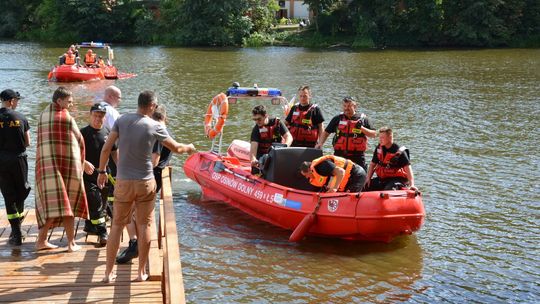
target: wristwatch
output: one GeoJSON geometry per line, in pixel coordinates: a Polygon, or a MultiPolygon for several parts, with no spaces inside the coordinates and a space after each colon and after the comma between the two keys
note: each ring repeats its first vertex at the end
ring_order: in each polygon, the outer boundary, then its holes
{"type": "Polygon", "coordinates": [[[107,173],[106,170],[101,170],[97,169],[96,172],[97,170],[98,174],[106,174],[107,173]]]}

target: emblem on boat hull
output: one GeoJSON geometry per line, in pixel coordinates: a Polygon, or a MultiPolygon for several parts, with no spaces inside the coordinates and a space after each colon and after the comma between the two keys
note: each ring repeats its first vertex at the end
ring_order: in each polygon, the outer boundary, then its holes
{"type": "Polygon", "coordinates": [[[328,209],[330,212],[334,212],[338,209],[339,203],[339,201],[337,200],[329,200],[328,203],[328,209]]]}

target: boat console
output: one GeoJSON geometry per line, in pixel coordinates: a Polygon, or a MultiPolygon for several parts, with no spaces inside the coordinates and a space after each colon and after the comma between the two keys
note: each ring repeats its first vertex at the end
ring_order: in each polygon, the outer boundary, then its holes
{"type": "Polygon", "coordinates": [[[310,191],[317,191],[319,189],[311,185],[305,177],[300,174],[299,169],[300,164],[305,161],[311,161],[322,156],[323,156],[322,150],[318,149],[301,147],[291,147],[285,148],[273,147],[265,157],[261,166],[262,168],[263,178],[271,182],[295,189],[310,191]]]}

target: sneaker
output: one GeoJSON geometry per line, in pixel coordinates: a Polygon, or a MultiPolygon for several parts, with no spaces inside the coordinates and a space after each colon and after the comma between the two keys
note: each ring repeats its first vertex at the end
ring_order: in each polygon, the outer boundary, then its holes
{"type": "Polygon", "coordinates": [[[21,246],[22,244],[22,236],[19,234],[14,233],[14,234],[10,236],[8,242],[10,245],[21,246]]]}
{"type": "Polygon", "coordinates": [[[136,239],[134,240],[130,240],[129,243],[128,247],[117,256],[116,261],[119,264],[124,264],[130,262],[133,258],[137,258],[138,256],[138,252],[137,241],[136,239]]]}

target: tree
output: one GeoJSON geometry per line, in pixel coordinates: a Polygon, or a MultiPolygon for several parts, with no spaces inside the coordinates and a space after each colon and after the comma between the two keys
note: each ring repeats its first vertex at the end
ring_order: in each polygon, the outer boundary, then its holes
{"type": "Polygon", "coordinates": [[[176,29],[166,34],[166,40],[170,43],[184,45],[205,45],[218,46],[237,45],[241,44],[243,38],[248,36],[253,26],[252,22],[247,15],[247,11],[249,7],[247,0],[225,0],[221,1],[201,0],[187,0],[183,1],[172,1],[166,5],[163,21],[170,28],[176,29]]]}
{"type": "Polygon", "coordinates": [[[453,1],[443,1],[442,6],[444,13],[444,18],[443,29],[448,43],[452,45],[493,46],[507,45],[518,28],[525,2],[521,0],[506,1],[502,0],[455,0],[453,1]]]}
{"type": "Polygon", "coordinates": [[[332,7],[333,7],[343,1],[339,0],[304,0],[303,3],[308,5],[310,10],[313,12],[314,22],[315,23],[316,31],[319,32],[318,18],[323,12],[330,11],[332,7]]]}

